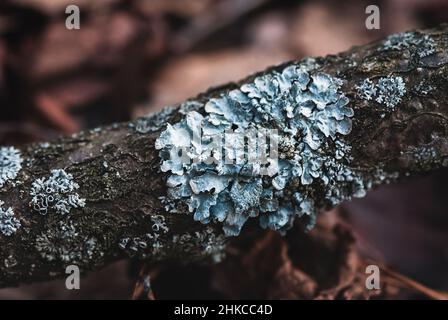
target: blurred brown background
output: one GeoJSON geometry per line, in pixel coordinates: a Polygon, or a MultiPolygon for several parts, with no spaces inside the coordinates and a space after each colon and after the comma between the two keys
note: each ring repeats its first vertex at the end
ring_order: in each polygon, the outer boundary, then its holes
{"type": "MultiPolygon", "coordinates": [[[[354,45],[362,45],[389,34],[414,28],[434,26],[447,20],[448,2],[443,0],[334,1],[252,0],[69,0],[1,0],[0,8],[0,144],[15,144],[52,139],[58,135],[119,121],[125,121],[177,103],[211,87],[240,78],[271,65],[308,56],[332,54],[345,50],[354,45]],[[65,7],[74,3],[81,8],[81,30],[66,30],[65,25],[65,7]],[[365,7],[376,3],[381,9],[381,30],[365,29],[365,7]]],[[[351,202],[338,211],[354,225],[360,248],[367,256],[385,261],[389,266],[434,288],[448,290],[448,227],[447,172],[441,172],[428,177],[375,191],[364,199],[351,202]]],[[[99,272],[92,273],[81,282],[81,291],[65,291],[64,280],[0,290],[0,298],[130,298],[137,271],[133,263],[120,262],[99,272]]]]}

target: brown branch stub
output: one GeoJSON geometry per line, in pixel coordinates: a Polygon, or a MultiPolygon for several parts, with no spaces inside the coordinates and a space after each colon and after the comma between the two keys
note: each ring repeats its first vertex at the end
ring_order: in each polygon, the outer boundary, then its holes
{"type": "MultiPolygon", "coordinates": [[[[166,182],[167,175],[161,172],[159,154],[154,145],[166,123],[177,123],[184,115],[176,108],[148,118],[86,131],[51,142],[18,147],[22,158],[21,168],[16,177],[6,182],[0,190],[0,200],[4,202],[3,209],[11,208],[21,225],[13,235],[0,234],[0,286],[4,287],[64,275],[66,264],[76,264],[84,271],[98,268],[118,259],[131,255],[153,261],[176,259],[185,263],[222,253],[225,243],[220,226],[212,224],[205,225],[194,221],[186,206],[180,208],[178,213],[166,212],[163,200],[167,193],[166,182]],[[39,186],[52,196],[50,203],[42,198],[33,200],[32,189],[39,186]],[[56,175],[51,171],[60,169],[67,175],[56,175]],[[44,216],[38,208],[50,208],[44,216]]],[[[353,49],[335,56],[316,59],[319,71],[344,80],[342,88],[354,111],[353,129],[345,138],[352,151],[353,163],[373,185],[387,182],[387,179],[378,179],[378,169],[393,176],[405,176],[436,169],[446,165],[448,152],[448,108],[447,99],[448,25],[418,32],[421,38],[430,37],[423,44],[404,35],[353,49]]],[[[239,82],[211,90],[189,101],[198,103],[200,112],[205,101],[253,80],[256,76],[283,69],[292,62],[265,71],[239,82]]]]}

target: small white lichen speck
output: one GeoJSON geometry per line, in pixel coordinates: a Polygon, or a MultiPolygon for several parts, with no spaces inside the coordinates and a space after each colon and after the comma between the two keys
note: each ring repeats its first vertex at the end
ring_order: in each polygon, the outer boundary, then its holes
{"type": "Polygon", "coordinates": [[[419,94],[423,95],[427,95],[436,89],[435,88],[435,87],[426,81],[424,80],[422,80],[414,86],[414,90],[419,94]]]}
{"type": "Polygon", "coordinates": [[[365,79],[361,84],[356,86],[357,91],[359,96],[363,99],[369,101],[373,99],[377,102],[384,105],[392,111],[401,101],[406,92],[406,88],[405,83],[402,77],[381,77],[376,84],[369,79],[365,79]]]}
{"type": "Polygon", "coordinates": [[[182,247],[184,251],[189,252],[193,255],[204,256],[210,256],[215,263],[219,263],[224,259],[225,255],[226,241],[226,237],[220,233],[216,234],[214,230],[208,226],[202,230],[192,233],[187,232],[182,234],[174,234],[172,237],[171,244],[177,248],[182,247]],[[198,253],[198,247],[200,250],[198,253]]]}
{"type": "Polygon", "coordinates": [[[2,208],[4,202],[0,200],[0,231],[3,235],[7,236],[11,236],[13,234],[21,227],[21,223],[18,219],[14,217],[14,213],[12,209],[10,207],[6,209],[6,210],[2,208]]]}
{"type": "Polygon", "coordinates": [[[0,150],[0,188],[4,186],[7,181],[15,179],[22,166],[21,165],[23,160],[19,150],[13,147],[1,147],[0,150]]]}
{"type": "Polygon", "coordinates": [[[47,178],[37,178],[32,184],[30,194],[32,197],[30,204],[34,210],[43,215],[47,214],[50,209],[55,211],[56,213],[64,215],[70,212],[71,208],[85,207],[85,199],[81,198],[75,191],[80,187],[73,179],[73,176],[62,169],[51,170],[51,176],[47,178]]]}
{"type": "Polygon", "coordinates": [[[119,248],[125,251],[129,256],[133,256],[139,254],[143,258],[149,255],[155,255],[160,254],[161,250],[164,246],[161,240],[161,236],[169,232],[169,229],[166,223],[164,215],[152,215],[151,218],[151,230],[147,233],[142,236],[136,237],[125,237],[121,239],[118,244],[119,248]]]}
{"type": "MultiPolygon", "coordinates": [[[[282,231],[291,227],[295,217],[306,217],[310,227],[314,224],[317,208],[330,204],[334,205],[354,195],[361,195],[365,193],[364,181],[347,165],[351,162],[350,148],[341,137],[351,132],[353,111],[349,105],[349,100],[341,90],[342,80],[320,72],[311,73],[311,69],[300,63],[260,76],[236,89],[224,92],[219,96],[206,101],[203,110],[196,108],[187,111],[183,120],[173,125],[168,124],[167,129],[161,133],[155,144],[162,159],[161,168],[162,172],[172,172],[167,181],[169,199],[186,201],[195,220],[205,223],[216,221],[222,222],[225,235],[237,235],[247,220],[252,217],[258,217],[261,227],[282,231]],[[278,169],[261,176],[258,164],[246,160],[252,157],[251,151],[241,148],[244,161],[231,164],[225,163],[219,157],[223,150],[214,150],[211,141],[229,130],[236,132],[274,130],[278,133],[279,157],[267,165],[278,169]],[[313,192],[320,192],[324,203],[313,203],[313,192]],[[216,158],[210,164],[202,160],[209,154],[216,158]],[[179,150],[185,151],[180,155],[179,150]]],[[[230,139],[231,148],[239,144],[230,139]]],[[[224,146],[224,153],[230,150],[224,146]]]]}

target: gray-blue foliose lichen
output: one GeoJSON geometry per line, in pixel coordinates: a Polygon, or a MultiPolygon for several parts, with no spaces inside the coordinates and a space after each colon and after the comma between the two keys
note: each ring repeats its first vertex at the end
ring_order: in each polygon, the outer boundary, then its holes
{"type": "MultiPolygon", "coordinates": [[[[237,235],[249,217],[259,217],[260,226],[283,232],[290,228],[295,217],[308,216],[309,227],[314,224],[317,208],[328,205],[335,205],[352,196],[363,196],[367,187],[362,179],[347,165],[351,162],[350,147],[343,139],[351,130],[354,111],[348,106],[349,100],[341,90],[342,81],[327,74],[316,72],[310,75],[310,69],[300,65],[292,65],[281,71],[275,71],[258,77],[237,89],[227,91],[205,103],[203,112],[199,113],[199,108],[187,111],[183,120],[166,128],[156,141],[156,148],[160,150],[162,172],[172,172],[167,180],[168,197],[175,201],[182,200],[187,202],[190,212],[194,212],[194,219],[203,223],[218,221],[223,223],[223,229],[226,235],[237,235]],[[250,151],[243,148],[245,162],[232,164],[224,163],[221,150],[215,151],[211,142],[216,135],[223,135],[228,130],[243,132],[251,129],[260,131],[276,129],[278,133],[278,159],[272,159],[267,165],[267,174],[260,174],[260,164],[248,161],[251,157],[250,151]],[[311,195],[314,191],[323,193],[324,203],[315,203],[311,195]],[[212,155],[214,162],[203,161],[212,155]],[[180,156],[179,149],[184,151],[180,156]]],[[[229,154],[237,153],[227,146],[237,146],[237,141],[230,141],[224,149],[229,154]]]]}
{"type": "Polygon", "coordinates": [[[16,232],[21,226],[20,220],[14,217],[14,213],[12,209],[10,207],[5,210],[5,209],[1,207],[4,205],[4,202],[0,200],[0,232],[5,236],[10,236],[16,232]]]}
{"type": "Polygon", "coordinates": [[[51,175],[47,178],[37,178],[32,184],[30,194],[32,197],[30,204],[33,209],[43,215],[46,215],[50,210],[63,215],[69,213],[72,208],[85,207],[85,199],[80,198],[79,194],[75,192],[80,186],[73,180],[73,176],[62,169],[56,169],[51,171],[51,175]]]}
{"type": "Polygon", "coordinates": [[[12,180],[16,178],[18,173],[22,167],[21,165],[23,161],[19,150],[13,147],[1,147],[0,150],[0,189],[4,186],[7,181],[12,180]]]}
{"type": "Polygon", "coordinates": [[[376,84],[369,79],[366,79],[360,84],[355,87],[358,91],[358,95],[363,99],[369,101],[373,99],[377,102],[385,106],[390,110],[394,110],[397,105],[402,101],[402,99],[406,92],[406,88],[405,83],[402,77],[394,77],[391,76],[387,77],[383,77],[378,80],[376,84]]]}

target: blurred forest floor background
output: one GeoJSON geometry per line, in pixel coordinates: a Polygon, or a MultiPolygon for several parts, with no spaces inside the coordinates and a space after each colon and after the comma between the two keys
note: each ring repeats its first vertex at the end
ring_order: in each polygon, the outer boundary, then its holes
{"type": "MultiPolygon", "coordinates": [[[[447,20],[448,2],[443,0],[332,1],[254,0],[71,0],[1,0],[0,8],[0,144],[11,145],[47,140],[84,129],[130,119],[160,110],[163,106],[176,104],[209,88],[234,80],[284,61],[337,53],[355,45],[361,45],[393,33],[415,28],[434,26],[447,20]],[[381,30],[365,29],[365,7],[375,3],[381,8],[381,30]],[[75,3],[81,10],[81,27],[78,31],[65,29],[65,7],[75,3]]],[[[308,236],[294,229],[285,239],[269,232],[258,233],[247,243],[244,238],[229,248],[229,259],[217,266],[167,266],[150,268],[133,261],[119,262],[100,271],[91,273],[81,281],[81,290],[68,291],[61,280],[0,290],[0,298],[130,298],[139,277],[151,274],[156,298],[348,298],[371,297],[360,289],[364,286],[361,267],[370,259],[380,261],[392,269],[435,289],[448,291],[448,217],[447,210],[448,172],[444,171],[397,185],[380,188],[363,199],[354,201],[322,216],[318,227],[308,236]],[[349,286],[356,282],[360,285],[356,288],[349,286]]],[[[388,297],[426,298],[415,290],[400,293],[392,290],[388,297]]],[[[133,297],[142,297],[138,284],[133,297]]]]}

